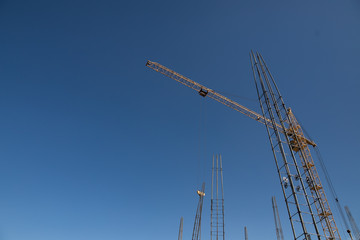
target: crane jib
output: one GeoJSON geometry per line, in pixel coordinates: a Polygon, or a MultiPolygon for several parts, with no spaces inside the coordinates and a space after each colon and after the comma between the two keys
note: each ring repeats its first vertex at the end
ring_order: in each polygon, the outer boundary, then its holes
{"type": "MultiPolygon", "coordinates": [[[[193,89],[198,92],[200,96],[204,97],[208,96],[213,99],[241,113],[261,123],[271,125],[271,120],[259,114],[224,96],[218,93],[213,90],[202,85],[174,71],[158,63],[147,60],[146,66],[168,77],[173,79],[182,84],[188,87],[193,89]]],[[[314,142],[308,139],[304,139],[306,143],[314,147],[317,145],[314,142]]],[[[283,130],[281,125],[276,122],[276,125],[282,133],[291,134],[283,130]]]]}

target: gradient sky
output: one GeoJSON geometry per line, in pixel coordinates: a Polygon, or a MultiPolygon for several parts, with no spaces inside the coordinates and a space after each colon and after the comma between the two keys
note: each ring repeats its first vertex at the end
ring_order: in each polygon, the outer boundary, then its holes
{"type": "MultiPolygon", "coordinates": [[[[190,240],[197,201],[196,190],[204,179],[207,183],[204,204],[202,238],[209,239],[210,193],[210,169],[212,154],[222,153],[224,165],[226,239],[243,239],[243,227],[247,226],[250,239],[276,239],[270,196],[276,195],[286,240],[292,238],[270,147],[264,126],[210,99],[199,97],[197,93],[145,67],[146,59],[158,62],[233,99],[260,113],[250,68],[249,51],[253,49],[261,52],[270,68],[287,103],[319,146],[342,204],[348,205],[360,225],[359,162],[358,151],[360,147],[359,108],[360,2],[356,0],[315,0],[295,1],[291,0],[195,1],[87,1],[83,0],[43,1],[1,0],[0,5],[0,111],[0,158],[0,240],[78,240],[153,239],[162,240],[177,239],[180,216],[184,217],[184,240],[190,240]]],[[[335,215],[340,228],[340,219],[335,215]]]]}

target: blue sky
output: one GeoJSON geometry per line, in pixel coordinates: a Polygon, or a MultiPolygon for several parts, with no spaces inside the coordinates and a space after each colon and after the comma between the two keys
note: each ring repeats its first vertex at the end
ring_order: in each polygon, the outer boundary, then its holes
{"type": "Polygon", "coordinates": [[[247,225],[250,239],[276,238],[271,205],[271,196],[276,195],[286,239],[291,239],[291,235],[273,159],[264,126],[210,99],[202,99],[195,92],[145,67],[146,59],[158,62],[215,90],[222,92],[245,106],[260,112],[250,69],[249,51],[253,49],[261,52],[270,68],[287,103],[319,146],[336,189],[343,204],[349,206],[355,219],[360,223],[359,167],[358,150],[360,146],[359,109],[360,1],[353,0],[286,1],[282,0],[206,1],[20,1],[0,1],[0,73],[1,145],[0,190],[0,240],[51,240],[136,239],[155,238],[161,240],[177,238],[179,219],[184,216],[184,239],[191,239],[191,235],[197,199],[195,191],[203,179],[207,182],[204,206],[202,239],[209,239],[210,193],[210,168],[212,154],[222,153],[224,163],[225,215],[227,239],[243,239],[243,227],[247,225]]]}

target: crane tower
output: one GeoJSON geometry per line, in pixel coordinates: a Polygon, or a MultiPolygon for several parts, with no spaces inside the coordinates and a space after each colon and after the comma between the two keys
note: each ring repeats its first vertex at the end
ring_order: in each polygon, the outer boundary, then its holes
{"type": "Polygon", "coordinates": [[[291,109],[287,108],[273,77],[260,54],[251,52],[250,56],[252,69],[253,74],[261,110],[261,115],[222,95],[182,75],[155,62],[147,61],[146,66],[198,92],[201,97],[209,97],[255,120],[265,125],[277,169],[277,171],[290,222],[294,240],[309,240],[313,239],[324,240],[341,240],[340,235],[313,160],[310,148],[317,145],[311,140],[306,138],[300,125],[296,119],[291,109]]]}

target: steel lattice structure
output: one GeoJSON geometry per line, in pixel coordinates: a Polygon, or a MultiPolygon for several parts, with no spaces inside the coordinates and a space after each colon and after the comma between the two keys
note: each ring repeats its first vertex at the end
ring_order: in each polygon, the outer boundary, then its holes
{"type": "Polygon", "coordinates": [[[312,236],[318,239],[330,239],[328,240],[341,239],[331,211],[324,191],[301,127],[296,120],[290,108],[287,108],[272,76],[262,57],[259,53],[254,54],[253,51],[250,56],[255,84],[263,117],[272,121],[265,121],[266,127],[277,169],[278,174],[287,208],[294,239],[311,239],[312,236]],[[280,134],[285,131],[288,134],[280,134]]]}
{"type": "MultiPolygon", "coordinates": [[[[186,86],[198,92],[201,96],[205,97],[209,97],[237,111],[263,124],[266,122],[270,123],[271,120],[263,117],[262,115],[257,113],[234,101],[218,93],[213,90],[194,81],[166,67],[158,63],[147,60],[146,66],[168,77],[173,79],[186,86]]],[[[315,147],[316,145],[312,140],[305,138],[306,142],[310,145],[315,147]]],[[[278,125],[279,129],[282,126],[278,125]]]]}
{"type": "Polygon", "coordinates": [[[277,240],[284,240],[283,232],[281,224],[280,218],[276,201],[275,197],[273,195],[272,200],[272,204],[274,216],[274,219],[276,231],[277,240]]]}
{"type": "Polygon", "coordinates": [[[221,155],[217,155],[213,156],[212,175],[212,179],[211,202],[211,226],[210,234],[211,240],[225,240],[224,207],[224,198],[223,183],[222,160],[221,155]],[[220,192],[219,189],[219,184],[220,186],[220,192]]]}
{"type": "Polygon", "coordinates": [[[276,165],[278,174],[290,221],[294,239],[301,239],[310,240],[313,236],[319,240],[342,240],[337,227],[312,157],[309,145],[315,147],[315,143],[305,137],[301,127],[290,108],[287,108],[272,76],[261,55],[260,54],[251,52],[250,57],[257,92],[262,114],[259,114],[200,84],[155,62],[147,61],[146,66],[195,90],[203,97],[209,97],[261,123],[265,124],[276,165]]]}

